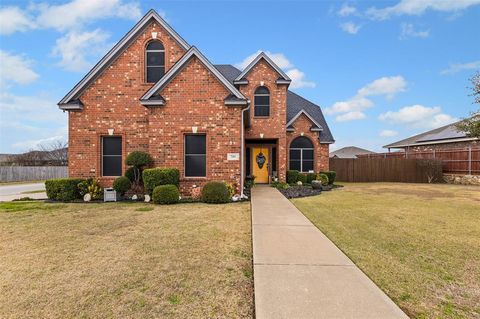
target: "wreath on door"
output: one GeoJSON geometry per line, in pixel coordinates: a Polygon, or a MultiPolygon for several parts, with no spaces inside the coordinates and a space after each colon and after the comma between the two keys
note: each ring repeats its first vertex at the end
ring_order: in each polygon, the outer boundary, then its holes
{"type": "Polygon", "coordinates": [[[261,152],[257,154],[256,158],[256,162],[260,170],[261,169],[262,169],[266,161],[266,159],[262,151],[259,151],[261,152]]]}

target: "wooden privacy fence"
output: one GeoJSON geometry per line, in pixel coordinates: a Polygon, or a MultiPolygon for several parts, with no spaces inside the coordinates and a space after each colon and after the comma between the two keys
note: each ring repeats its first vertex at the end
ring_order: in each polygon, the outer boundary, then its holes
{"type": "Polygon", "coordinates": [[[476,148],[468,147],[470,148],[443,150],[413,151],[400,152],[382,153],[358,155],[359,158],[393,158],[416,159],[437,159],[442,161],[444,173],[476,175],[480,175],[480,148],[476,148]]]}
{"type": "Polygon", "coordinates": [[[63,178],[68,176],[68,166],[0,166],[0,182],[25,181],[29,181],[44,180],[52,178],[63,178]]]}
{"type": "Polygon", "coordinates": [[[442,162],[438,160],[409,159],[399,158],[366,158],[348,159],[330,158],[330,169],[336,172],[338,181],[349,182],[394,182],[417,183],[424,183],[429,182],[430,177],[433,182],[443,182],[442,167],[442,162]]]}

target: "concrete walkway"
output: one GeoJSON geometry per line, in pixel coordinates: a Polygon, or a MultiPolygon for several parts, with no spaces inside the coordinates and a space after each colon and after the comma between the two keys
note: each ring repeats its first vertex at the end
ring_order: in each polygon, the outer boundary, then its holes
{"type": "Polygon", "coordinates": [[[366,275],[321,232],[288,200],[277,190],[271,187],[258,186],[252,189],[252,225],[254,276],[255,310],[257,319],[272,318],[370,318],[408,318],[366,275]]]}

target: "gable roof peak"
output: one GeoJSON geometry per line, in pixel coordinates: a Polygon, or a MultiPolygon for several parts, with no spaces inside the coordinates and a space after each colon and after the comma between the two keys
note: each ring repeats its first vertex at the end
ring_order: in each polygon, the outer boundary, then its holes
{"type": "Polygon", "coordinates": [[[276,64],[273,61],[264,51],[261,51],[249,64],[237,77],[234,81],[234,83],[239,84],[248,84],[244,78],[259,61],[263,59],[281,76],[277,81],[277,84],[288,84],[292,81],[285,72],[276,64]]]}
{"type": "Polygon", "coordinates": [[[178,43],[186,52],[191,47],[154,9],[150,9],[135,25],[99,62],[76,84],[58,104],[60,109],[67,110],[74,109],[66,106],[75,100],[77,100],[85,88],[93,81],[134,41],[136,37],[152,19],[153,19],[167,31],[178,43]]]}
{"type": "Polygon", "coordinates": [[[244,105],[248,104],[247,98],[231,83],[211,63],[195,46],[191,46],[190,48],[159,81],[142,96],[140,100],[143,105],[152,105],[152,103],[162,105],[163,101],[153,102],[150,100],[161,91],[187,64],[191,57],[196,56],[200,61],[223,85],[230,93],[231,97],[230,96],[226,98],[226,105],[244,105]]]}

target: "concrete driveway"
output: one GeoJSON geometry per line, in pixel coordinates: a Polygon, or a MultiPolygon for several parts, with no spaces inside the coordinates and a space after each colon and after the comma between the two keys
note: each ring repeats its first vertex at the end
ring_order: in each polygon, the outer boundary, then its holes
{"type": "Polygon", "coordinates": [[[408,317],[341,251],[288,200],[275,188],[258,186],[252,189],[252,224],[255,309],[257,319],[305,318],[394,319],[407,319],[408,317]]]}
{"type": "Polygon", "coordinates": [[[42,190],[45,191],[45,183],[27,183],[25,184],[18,184],[0,185],[0,201],[10,201],[24,197],[29,197],[35,199],[46,199],[47,197],[45,192],[41,192],[29,193],[30,192],[38,191],[42,190]]]}

